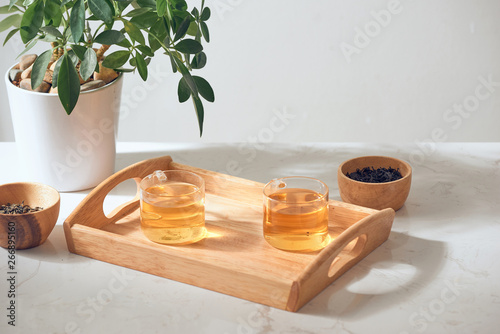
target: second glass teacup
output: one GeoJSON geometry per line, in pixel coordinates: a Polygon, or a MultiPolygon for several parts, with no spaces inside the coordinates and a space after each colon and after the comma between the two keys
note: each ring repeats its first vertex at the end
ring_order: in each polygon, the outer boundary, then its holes
{"type": "Polygon", "coordinates": [[[270,181],[264,188],[264,215],[263,230],[266,241],[273,246],[279,249],[291,251],[314,251],[324,247],[331,241],[328,231],[328,207],[329,193],[327,185],[317,179],[306,177],[285,177],[270,181]]]}

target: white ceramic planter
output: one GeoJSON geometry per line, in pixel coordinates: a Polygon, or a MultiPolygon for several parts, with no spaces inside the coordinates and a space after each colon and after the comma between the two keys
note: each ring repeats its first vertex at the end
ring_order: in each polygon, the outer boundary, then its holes
{"type": "Polygon", "coordinates": [[[5,78],[12,118],[18,154],[18,160],[22,169],[22,180],[40,182],[51,186],[60,191],[76,191],[94,187],[114,172],[114,168],[116,152],[116,136],[123,78],[123,74],[110,84],[95,90],[81,93],[77,104],[72,113],[68,116],[60,102],[57,94],[40,93],[28,91],[17,87],[10,83],[8,71],[5,78]]]}

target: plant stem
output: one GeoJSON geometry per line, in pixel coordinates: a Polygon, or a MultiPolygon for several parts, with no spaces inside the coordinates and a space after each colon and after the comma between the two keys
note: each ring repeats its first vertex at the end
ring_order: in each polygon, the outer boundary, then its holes
{"type": "Polygon", "coordinates": [[[96,38],[97,34],[101,28],[106,24],[104,23],[102,23],[95,31],[94,35],[92,37],[92,41],[96,38]]]}
{"type": "Polygon", "coordinates": [[[192,71],[192,69],[191,65],[189,61],[189,54],[184,54],[186,67],[187,67],[189,71],[192,71]]]}
{"type": "Polygon", "coordinates": [[[68,28],[69,30],[69,23],[68,25],[69,17],[68,9],[65,4],[64,7],[64,12],[61,16],[63,23],[63,34],[62,32],[63,37],[62,41],[59,46],[57,55],[57,59],[59,59],[61,55],[59,51],[59,50],[62,44],[63,49],[66,46],[67,42],[67,36],[66,32],[68,28]],[[68,18],[66,18],[65,19],[64,14],[66,14],[68,18]]]}
{"type": "Polygon", "coordinates": [[[146,31],[148,35],[150,35],[156,39],[159,43],[162,48],[166,51],[169,56],[171,55],[171,53],[167,46],[155,35],[149,31],[145,30],[143,31],[146,31]]]}
{"type": "Polygon", "coordinates": [[[101,61],[103,57],[105,52],[110,48],[110,45],[101,45],[101,46],[97,52],[96,53],[97,58],[97,62],[99,62],[101,61]]]}
{"type": "Polygon", "coordinates": [[[64,23],[64,31],[66,31],[69,26],[68,21],[69,21],[69,17],[68,10],[65,4],[64,7],[64,13],[61,17],[64,23]],[[65,13],[68,17],[67,20],[64,16],[65,13]]]}

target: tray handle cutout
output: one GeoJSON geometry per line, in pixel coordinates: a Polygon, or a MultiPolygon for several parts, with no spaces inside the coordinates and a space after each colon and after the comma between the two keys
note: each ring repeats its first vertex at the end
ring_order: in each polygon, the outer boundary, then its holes
{"type": "Polygon", "coordinates": [[[371,214],[360,220],[347,229],[337,237],[319,253],[315,260],[309,264],[297,279],[292,288],[292,292],[287,307],[288,310],[297,310],[314,296],[352,267],[380,245],[387,239],[390,233],[395,214],[394,210],[389,208],[371,214]]]}
{"type": "Polygon", "coordinates": [[[392,223],[395,213],[393,209],[384,209],[384,210],[376,212],[358,221],[333,240],[306,269],[304,274],[314,269],[315,272],[330,279],[335,279],[346,271],[386,240],[391,229],[392,223]]]}
{"type": "Polygon", "coordinates": [[[108,224],[113,223],[135,211],[139,205],[139,192],[137,191],[136,196],[131,200],[115,208],[107,217],[103,210],[104,200],[111,190],[121,183],[130,179],[134,179],[138,185],[141,180],[146,176],[157,170],[163,169],[164,170],[169,169],[169,164],[173,161],[169,155],[157,158],[151,159],[139,162],[123,169],[109,177],[90,192],[65,221],[65,225],[71,226],[76,223],[79,223],[91,227],[100,228],[108,224]]]}
{"type": "Polygon", "coordinates": [[[356,237],[349,242],[342,248],[337,256],[332,261],[328,271],[328,277],[332,277],[350,262],[356,259],[362,252],[365,249],[367,237],[366,233],[356,237]]]}

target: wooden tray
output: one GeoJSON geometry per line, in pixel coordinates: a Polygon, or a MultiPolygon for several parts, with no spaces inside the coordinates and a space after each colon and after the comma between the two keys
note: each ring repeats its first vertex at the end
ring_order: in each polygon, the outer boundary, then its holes
{"type": "Polygon", "coordinates": [[[331,200],[329,213],[330,233],[334,240],[321,251],[310,253],[297,253],[278,250],[269,245],[264,239],[262,230],[263,220],[263,184],[227,175],[175,163],[169,156],[165,156],[140,162],[121,170],[101,183],[84,199],[64,222],[64,229],[68,248],[70,252],[219,292],[288,311],[296,311],[381,244],[388,239],[395,213],[391,208],[380,211],[331,200]],[[190,170],[202,176],[206,183],[206,226],[210,235],[201,242],[184,246],[167,246],[151,242],[142,233],[140,226],[138,193],[133,200],[118,207],[107,217],[103,211],[103,202],[109,191],[122,182],[132,178],[138,182],[153,171],[168,169],[190,170]]]}

